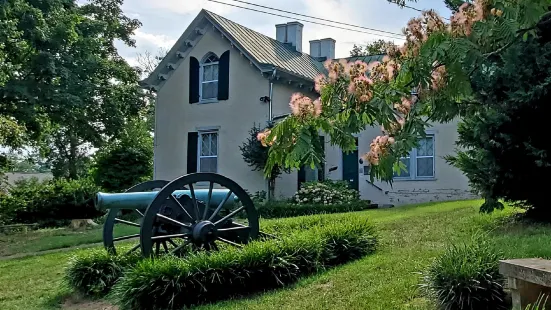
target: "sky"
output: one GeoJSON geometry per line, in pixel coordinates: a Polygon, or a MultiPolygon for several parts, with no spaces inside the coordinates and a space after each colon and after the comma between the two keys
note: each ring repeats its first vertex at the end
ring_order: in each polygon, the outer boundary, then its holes
{"type": "MultiPolygon", "coordinates": [[[[204,0],[125,0],[122,9],[128,17],[139,19],[143,25],[135,32],[136,48],[130,47],[118,43],[119,54],[125,58],[131,65],[136,65],[136,54],[148,51],[156,54],[159,48],[169,49],[202,9],[206,9],[275,39],[275,24],[284,23],[295,20],[246,10],[204,0]]],[[[321,18],[372,28],[399,33],[411,17],[417,17],[420,13],[411,9],[403,8],[384,0],[245,0],[248,2],[321,18]]],[[[304,24],[303,35],[303,52],[309,53],[309,41],[329,37],[336,40],[336,58],[347,57],[354,44],[364,45],[368,42],[378,39],[389,39],[383,37],[312,24],[300,21],[304,24]]],[[[419,9],[433,9],[445,17],[449,17],[450,12],[445,6],[442,0],[419,0],[407,4],[419,9]]],[[[222,2],[231,3],[241,6],[250,6],[230,0],[218,0],[222,2]]],[[[396,44],[404,41],[395,40],[396,44]]],[[[267,11],[267,9],[255,8],[260,10],[267,11]]],[[[282,15],[290,14],[278,12],[282,15]]]]}
{"type": "MultiPolygon", "coordinates": [[[[121,43],[116,44],[119,52],[131,65],[137,65],[136,58],[138,53],[147,51],[157,55],[159,48],[170,49],[189,24],[197,15],[201,9],[206,9],[275,39],[275,25],[295,20],[255,12],[211,2],[207,0],[125,0],[122,7],[124,12],[128,17],[135,18],[141,21],[142,25],[135,33],[136,47],[129,47],[121,43]]],[[[372,28],[399,33],[411,18],[418,16],[419,12],[406,8],[401,8],[385,0],[245,0],[248,2],[321,18],[372,28]]],[[[309,40],[321,39],[330,37],[336,40],[336,58],[347,57],[354,44],[364,45],[368,42],[378,39],[389,39],[383,37],[343,30],[300,21],[304,24],[303,35],[303,51],[309,53],[309,40]]],[[[442,0],[419,0],[407,4],[419,9],[433,9],[445,17],[449,17],[450,12],[445,6],[442,0]]],[[[247,5],[229,0],[219,0],[219,1],[243,6],[247,5]]],[[[7,150],[0,147],[0,152],[7,150]]],[[[396,44],[404,42],[396,40],[396,44]]],[[[278,13],[282,15],[290,15],[285,13],[278,13]]],[[[267,9],[255,8],[264,11],[267,9]]]]}

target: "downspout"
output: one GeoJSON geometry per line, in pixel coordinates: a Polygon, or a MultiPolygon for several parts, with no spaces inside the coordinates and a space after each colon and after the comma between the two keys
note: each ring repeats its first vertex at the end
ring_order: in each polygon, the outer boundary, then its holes
{"type": "Polygon", "coordinates": [[[269,122],[271,123],[273,120],[273,108],[272,104],[273,92],[273,80],[275,79],[277,70],[274,67],[272,74],[270,78],[269,100],[269,122]]]}

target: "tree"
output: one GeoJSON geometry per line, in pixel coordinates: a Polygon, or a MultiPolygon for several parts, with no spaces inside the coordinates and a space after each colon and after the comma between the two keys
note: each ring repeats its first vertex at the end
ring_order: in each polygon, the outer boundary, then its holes
{"type": "MultiPolygon", "coordinates": [[[[137,54],[137,60],[138,64],[137,68],[143,78],[151,74],[167,54],[168,50],[164,48],[159,48],[156,55],[153,55],[151,52],[147,51],[137,54]]],[[[145,98],[146,100],[145,109],[147,112],[148,121],[150,125],[150,129],[153,133],[155,126],[155,103],[156,93],[150,90],[145,91],[145,98]]]]}
{"type": "Polygon", "coordinates": [[[95,154],[91,172],[93,178],[96,185],[107,191],[124,191],[132,186],[144,181],[151,180],[153,176],[153,139],[147,121],[143,118],[137,118],[129,122],[122,134],[120,139],[113,141],[95,154]]]}
{"type": "MultiPolygon", "coordinates": [[[[249,136],[245,142],[239,147],[244,160],[249,166],[253,168],[253,171],[264,171],[268,158],[269,146],[262,142],[262,138],[265,134],[263,129],[255,124],[249,131],[249,136]]],[[[274,197],[275,183],[277,177],[283,173],[282,169],[277,165],[272,168],[272,169],[268,175],[267,175],[269,191],[269,197],[270,199],[274,197]]],[[[272,128],[271,124],[268,128],[272,128]]]]}
{"type": "Polygon", "coordinates": [[[9,31],[1,31],[0,35],[14,39],[3,42],[0,53],[8,65],[4,65],[0,71],[4,82],[0,87],[0,116],[14,119],[33,143],[39,146],[51,162],[57,177],[77,178],[87,156],[86,149],[93,147],[98,148],[107,140],[119,134],[127,119],[137,114],[144,104],[143,93],[138,85],[139,74],[119,56],[114,43],[119,40],[130,46],[135,46],[131,36],[140,25],[139,21],[125,17],[120,7],[123,0],[90,0],[80,6],[75,0],[64,1],[52,0],[5,0],[0,10],[2,23],[9,26],[9,31]]]}
{"type": "Polygon", "coordinates": [[[527,208],[534,217],[542,219],[550,219],[551,211],[547,206],[548,200],[546,183],[538,181],[545,179],[551,171],[551,149],[546,128],[547,116],[551,111],[548,103],[551,97],[548,91],[551,81],[551,45],[548,41],[540,42],[533,38],[528,38],[525,42],[521,41],[515,43],[499,57],[491,57],[483,63],[485,70],[476,70],[471,79],[475,96],[473,103],[473,113],[466,114],[459,126],[458,152],[456,156],[448,156],[448,161],[460,168],[468,177],[473,188],[487,200],[482,207],[483,212],[504,207],[497,199],[501,198],[527,208]]]}
{"type": "MultiPolygon", "coordinates": [[[[447,23],[433,11],[424,11],[420,17],[411,20],[405,29],[406,41],[402,47],[389,46],[386,57],[379,63],[366,64],[362,62],[328,61],[324,64],[329,74],[317,77],[315,87],[321,97],[315,101],[298,93],[291,98],[291,115],[279,123],[267,133],[266,143],[271,144],[268,161],[265,170],[266,175],[274,165],[297,169],[302,165],[308,164],[315,168],[324,157],[315,140],[320,130],[330,137],[331,142],[346,151],[352,151],[355,146],[354,134],[362,131],[368,126],[382,126],[382,134],[372,141],[370,151],[362,156],[370,164],[371,180],[377,179],[391,183],[393,174],[405,168],[398,159],[418,145],[418,137],[423,137],[430,122],[447,122],[457,117],[464,117],[477,114],[477,100],[472,81],[473,74],[486,75],[491,73],[484,62],[499,57],[518,41],[546,37],[541,29],[548,24],[547,0],[529,1],[501,0],[478,0],[471,4],[462,4],[447,23]]],[[[405,1],[395,1],[403,5],[405,1]]]]}
{"type": "Polygon", "coordinates": [[[391,46],[395,44],[390,41],[386,41],[382,39],[378,39],[369,43],[365,46],[361,46],[354,44],[352,51],[350,53],[350,57],[360,57],[370,55],[379,55],[386,54],[387,46],[391,46]]]}

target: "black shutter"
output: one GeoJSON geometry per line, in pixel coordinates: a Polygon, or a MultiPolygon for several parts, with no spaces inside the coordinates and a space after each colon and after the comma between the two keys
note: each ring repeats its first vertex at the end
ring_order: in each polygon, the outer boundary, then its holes
{"type": "Polygon", "coordinates": [[[325,179],[325,138],[324,136],[320,136],[320,141],[323,152],[322,162],[320,163],[320,167],[318,170],[318,181],[324,181],[325,179]]]}
{"type": "Polygon", "coordinates": [[[217,95],[218,100],[228,100],[229,96],[229,71],[230,51],[228,50],[221,55],[219,59],[219,65],[218,88],[218,97],[217,95]]]}
{"type": "Polygon", "coordinates": [[[198,142],[198,132],[188,132],[187,158],[187,174],[197,172],[197,168],[198,142]]]}
{"type": "Polygon", "coordinates": [[[306,180],[306,172],[304,166],[302,166],[298,172],[297,174],[298,178],[297,182],[298,188],[299,189],[301,188],[301,184],[305,182],[306,180]]]}
{"type": "Polygon", "coordinates": [[[190,104],[199,102],[199,78],[200,70],[199,61],[194,57],[190,57],[189,64],[190,64],[189,73],[189,102],[190,104]]]}

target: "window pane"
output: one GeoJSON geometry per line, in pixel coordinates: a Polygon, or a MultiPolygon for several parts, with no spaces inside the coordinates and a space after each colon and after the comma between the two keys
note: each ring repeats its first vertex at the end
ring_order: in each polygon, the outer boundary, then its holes
{"type": "Polygon", "coordinates": [[[212,68],[212,80],[218,80],[218,75],[219,71],[218,68],[218,64],[216,64],[211,66],[212,68]]]}
{"type": "Polygon", "coordinates": [[[208,65],[207,66],[203,66],[203,82],[207,81],[211,81],[212,79],[212,66],[208,65]]]}
{"type": "Polygon", "coordinates": [[[434,176],[433,173],[433,168],[434,160],[433,156],[428,158],[417,158],[417,176],[424,177],[430,177],[434,176]]]}
{"type": "Polygon", "coordinates": [[[215,157],[210,157],[208,158],[200,158],[200,172],[216,172],[217,170],[217,158],[215,157]]]}
{"type": "Polygon", "coordinates": [[[394,173],[394,177],[410,177],[410,164],[411,162],[409,157],[407,158],[402,158],[400,161],[405,165],[406,169],[406,171],[400,170],[400,174],[394,173]]]}
{"type": "Polygon", "coordinates": [[[419,142],[419,146],[417,149],[417,156],[432,156],[434,155],[434,151],[433,138],[431,137],[426,137],[428,138],[421,139],[419,142]]]}
{"type": "Polygon", "coordinates": [[[202,134],[201,137],[201,150],[200,155],[202,156],[206,156],[210,155],[209,152],[209,144],[210,146],[209,139],[209,134],[202,134]]]}
{"type": "Polygon", "coordinates": [[[209,155],[213,156],[217,155],[217,139],[218,135],[214,133],[213,133],[209,135],[211,135],[210,153],[209,155]]]}
{"type": "Polygon", "coordinates": [[[217,97],[218,89],[218,82],[211,82],[207,83],[203,83],[202,86],[202,99],[212,99],[217,97]]]}

